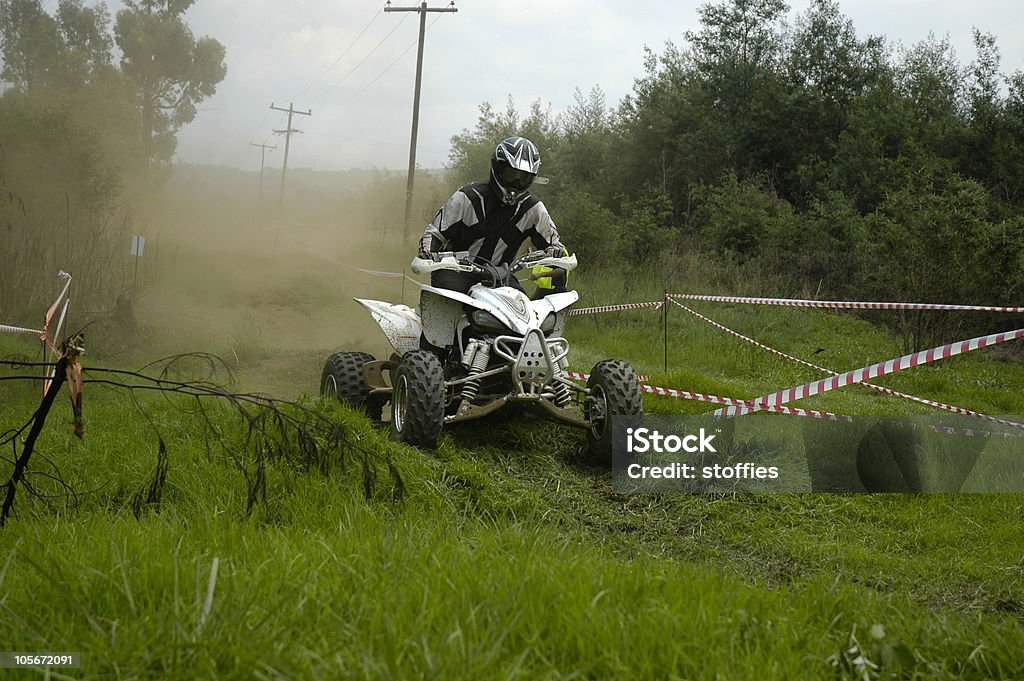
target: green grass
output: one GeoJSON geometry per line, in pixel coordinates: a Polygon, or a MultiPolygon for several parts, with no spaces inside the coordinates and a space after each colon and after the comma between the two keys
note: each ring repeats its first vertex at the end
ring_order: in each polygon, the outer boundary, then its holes
{"type": "MultiPolygon", "coordinates": [[[[5,650],[80,650],[85,664],[62,678],[185,679],[201,678],[706,679],[1008,679],[1024,677],[1024,569],[1018,540],[1024,531],[1024,497],[1016,494],[931,495],[624,495],[613,492],[608,472],[587,462],[581,433],[541,421],[502,417],[450,429],[434,453],[392,444],[380,428],[334,405],[320,404],[376,457],[379,483],[371,500],[365,499],[358,455],[322,474],[285,459],[267,463],[267,499],[247,514],[245,426],[227,409],[208,406],[216,431],[210,431],[192,400],[141,396],[88,386],[85,441],[73,438],[66,398],[59,399],[39,444],[33,481],[41,491],[59,491],[41,473],[56,470],[78,494],[33,501],[20,489],[16,516],[0,534],[0,644],[5,650]],[[167,445],[169,472],[159,508],[135,504],[155,472],[159,432],[167,445]],[[393,504],[386,460],[400,470],[408,494],[393,504]]],[[[778,360],[673,309],[669,372],[663,369],[659,314],[639,311],[571,322],[574,368],[585,370],[604,356],[624,357],[659,385],[735,397],[751,397],[821,377],[816,372],[778,360]]],[[[841,371],[903,354],[897,338],[848,315],[704,305],[699,311],[775,347],[841,371]]],[[[891,377],[887,386],[992,413],[1022,414],[1024,370],[1012,359],[982,353],[891,377]]],[[[851,386],[805,406],[855,414],[922,413],[915,406],[851,386]]],[[[38,401],[38,389],[0,381],[0,431],[23,424],[38,401]]],[[[654,413],[697,413],[709,405],[646,396],[644,405],[654,413]]],[[[588,296],[583,305],[623,301],[609,283],[608,297],[588,296]]],[[[656,299],[660,293],[637,289],[628,300],[656,299]]]]}

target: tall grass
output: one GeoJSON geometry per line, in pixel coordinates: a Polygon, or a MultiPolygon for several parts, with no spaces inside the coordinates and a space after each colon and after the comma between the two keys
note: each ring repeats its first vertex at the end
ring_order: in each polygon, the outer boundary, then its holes
{"type": "MultiPolygon", "coordinates": [[[[577,432],[510,417],[481,428],[453,428],[434,454],[399,446],[357,414],[322,403],[355,438],[394,463],[407,483],[407,498],[396,506],[384,484],[370,501],[364,498],[360,465],[319,473],[277,461],[267,468],[268,499],[246,515],[244,480],[228,454],[242,447],[245,429],[228,410],[209,409],[222,442],[208,449],[199,412],[182,401],[141,397],[137,407],[122,393],[91,390],[85,442],[71,438],[66,407],[54,412],[39,451],[79,492],[76,503],[19,501],[19,516],[0,535],[0,637],[11,650],[73,650],[83,652],[84,667],[67,678],[653,678],[1014,678],[1024,673],[1024,631],[1017,619],[1024,578],[1016,568],[1016,541],[1024,525],[1019,496],[850,497],[823,495],[753,497],[623,496],[612,494],[605,471],[586,464],[577,432]],[[169,469],[163,503],[135,517],[130,499],[153,473],[158,430],[168,445],[169,469]]],[[[37,397],[36,392],[2,383],[1,429],[25,419],[37,397]]]]}

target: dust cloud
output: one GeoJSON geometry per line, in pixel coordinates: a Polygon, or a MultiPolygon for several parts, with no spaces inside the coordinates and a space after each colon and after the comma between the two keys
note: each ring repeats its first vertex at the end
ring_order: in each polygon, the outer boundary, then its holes
{"type": "Polygon", "coordinates": [[[214,167],[178,167],[162,198],[148,206],[147,250],[140,264],[140,286],[134,299],[135,333],[130,343],[121,342],[121,350],[136,361],[177,353],[208,352],[220,356],[237,372],[239,387],[289,398],[318,393],[321,368],[328,353],[339,350],[367,351],[382,359],[393,351],[371,317],[353,298],[371,298],[415,306],[419,288],[404,277],[373,276],[355,268],[410,274],[408,268],[422,227],[450,191],[437,174],[418,177],[409,240],[403,239],[405,177],[394,173],[339,173],[289,172],[286,199],[278,210],[279,177],[269,172],[263,178],[263,199],[258,198],[258,175],[214,167]]]}

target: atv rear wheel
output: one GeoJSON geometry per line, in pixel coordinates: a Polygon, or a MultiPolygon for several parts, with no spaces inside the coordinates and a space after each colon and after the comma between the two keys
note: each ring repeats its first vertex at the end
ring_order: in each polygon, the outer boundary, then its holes
{"type": "Polygon", "coordinates": [[[639,425],[643,412],[640,384],[637,375],[631,366],[622,360],[602,360],[592,369],[587,385],[589,393],[585,400],[584,413],[586,419],[591,425],[587,431],[587,440],[589,451],[601,463],[611,465],[613,438],[612,417],[624,417],[624,427],[639,425]]]}
{"type": "Polygon", "coordinates": [[[443,368],[437,357],[429,351],[415,350],[405,354],[395,370],[393,384],[391,433],[393,438],[399,441],[418,446],[431,448],[435,446],[444,422],[445,390],[443,368]]]}
{"type": "Polygon", "coordinates": [[[369,390],[364,379],[362,370],[364,365],[375,360],[372,354],[361,352],[337,352],[328,357],[323,368],[320,390],[322,395],[335,397],[343,404],[358,408],[363,408],[371,419],[377,421],[381,419],[384,400],[369,395],[369,390]]]}

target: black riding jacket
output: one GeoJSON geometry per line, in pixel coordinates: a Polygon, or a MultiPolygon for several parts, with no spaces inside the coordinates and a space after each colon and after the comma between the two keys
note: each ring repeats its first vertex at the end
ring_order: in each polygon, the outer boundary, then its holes
{"type": "Polygon", "coordinates": [[[512,206],[503,204],[500,195],[489,182],[467,184],[455,192],[439,210],[424,232],[420,242],[420,253],[427,254],[445,251],[468,251],[470,255],[484,258],[495,265],[506,265],[512,262],[525,239],[529,238],[536,249],[544,249],[551,246],[562,247],[557,230],[544,204],[534,195],[528,192],[512,206]]]}

